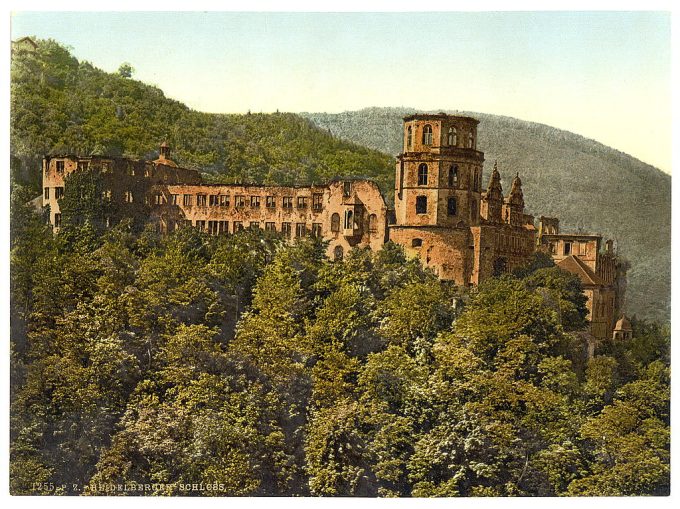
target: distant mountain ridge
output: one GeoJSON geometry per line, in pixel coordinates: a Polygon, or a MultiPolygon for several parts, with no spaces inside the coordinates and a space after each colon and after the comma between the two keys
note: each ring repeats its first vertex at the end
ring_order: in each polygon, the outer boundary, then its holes
{"type": "MultiPolygon", "coordinates": [[[[502,116],[463,111],[445,111],[446,113],[468,115],[479,119],[478,148],[485,153],[484,185],[486,185],[494,160],[498,160],[504,191],[508,192],[511,179],[518,171],[522,178],[527,209],[531,214],[560,217],[562,231],[587,231],[615,239],[620,254],[632,262],[628,275],[627,312],[650,318],[666,319],[670,317],[671,200],[671,176],[626,154],[576,134],[545,125],[502,116]]],[[[319,113],[301,113],[318,126],[341,138],[394,156],[402,151],[402,118],[418,111],[410,108],[369,108],[335,114],[319,113]]]]}

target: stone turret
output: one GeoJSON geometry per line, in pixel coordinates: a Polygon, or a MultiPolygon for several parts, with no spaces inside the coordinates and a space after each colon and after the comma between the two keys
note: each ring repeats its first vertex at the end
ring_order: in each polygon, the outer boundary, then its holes
{"type": "Polygon", "coordinates": [[[522,188],[522,183],[518,172],[512,182],[511,190],[505,201],[505,222],[514,225],[519,226],[523,224],[524,202],[522,188]]]}
{"type": "Polygon", "coordinates": [[[495,161],[493,171],[489,180],[487,190],[482,199],[482,215],[488,222],[497,223],[502,223],[503,193],[500,174],[497,165],[497,161],[495,161]]]}

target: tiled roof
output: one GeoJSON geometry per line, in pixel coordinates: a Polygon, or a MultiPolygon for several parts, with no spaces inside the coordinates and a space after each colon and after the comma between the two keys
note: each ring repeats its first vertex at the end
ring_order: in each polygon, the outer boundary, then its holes
{"type": "Polygon", "coordinates": [[[578,276],[582,284],[588,286],[607,286],[607,284],[588,267],[584,262],[574,255],[570,255],[557,263],[560,268],[578,276]]]}

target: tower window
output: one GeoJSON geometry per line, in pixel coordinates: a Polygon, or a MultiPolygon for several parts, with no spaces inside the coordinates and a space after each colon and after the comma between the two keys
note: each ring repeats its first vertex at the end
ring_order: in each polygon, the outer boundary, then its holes
{"type": "Polygon", "coordinates": [[[447,143],[450,146],[456,146],[457,144],[457,131],[455,127],[450,127],[448,132],[447,143]]]}
{"type": "Polygon", "coordinates": [[[417,196],[416,199],[416,213],[419,214],[426,214],[427,212],[427,197],[425,196],[417,196]]]}
{"type": "Polygon", "coordinates": [[[407,130],[407,149],[410,149],[412,145],[412,128],[410,125],[407,130]]]}
{"type": "Polygon", "coordinates": [[[343,196],[346,197],[350,197],[351,195],[352,185],[351,181],[345,181],[343,184],[343,196]]]}
{"type": "Polygon", "coordinates": [[[447,212],[449,216],[455,216],[457,212],[457,207],[456,198],[451,196],[448,200],[447,208],[447,212]]]}
{"type": "Polygon", "coordinates": [[[474,223],[477,219],[477,204],[476,200],[472,199],[470,205],[471,219],[474,223]]]}
{"type": "Polygon", "coordinates": [[[57,228],[61,227],[61,217],[62,219],[61,213],[55,213],[54,216],[54,227],[58,227],[57,228]]]}
{"type": "Polygon", "coordinates": [[[448,181],[448,186],[451,187],[457,187],[458,185],[458,166],[456,165],[452,165],[449,170],[448,181]]]}
{"type": "Polygon", "coordinates": [[[564,245],[564,251],[563,249],[564,255],[570,255],[572,246],[571,242],[565,242],[564,245]]]}
{"type": "Polygon", "coordinates": [[[474,148],[474,137],[472,133],[469,133],[468,136],[468,140],[467,147],[470,148],[474,148]]]}
{"type": "Polygon", "coordinates": [[[427,164],[424,163],[418,166],[418,185],[420,186],[427,185],[428,183],[428,168],[427,164]]]}
{"type": "Polygon", "coordinates": [[[477,172],[475,170],[474,175],[474,177],[473,190],[478,191],[479,191],[479,176],[477,172]]]}
{"type": "Polygon", "coordinates": [[[423,130],[423,134],[422,141],[423,145],[432,145],[432,126],[428,124],[424,126],[423,130]]]}
{"type": "Polygon", "coordinates": [[[64,173],[65,166],[65,162],[62,160],[60,161],[56,161],[56,171],[59,173],[64,173]]]}

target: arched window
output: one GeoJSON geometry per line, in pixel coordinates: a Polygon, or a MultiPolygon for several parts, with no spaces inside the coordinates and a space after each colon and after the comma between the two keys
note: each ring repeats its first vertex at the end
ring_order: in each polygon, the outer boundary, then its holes
{"type": "Polygon", "coordinates": [[[346,230],[349,229],[353,229],[353,211],[351,210],[347,210],[345,214],[345,218],[344,227],[346,230]]]}
{"type": "Polygon", "coordinates": [[[428,124],[424,126],[423,131],[422,141],[423,145],[432,145],[432,126],[428,124]]]}
{"type": "Polygon", "coordinates": [[[457,205],[456,198],[451,196],[448,200],[447,211],[448,215],[453,216],[455,216],[457,212],[457,205]]]}
{"type": "Polygon", "coordinates": [[[457,131],[455,127],[450,127],[448,133],[447,144],[450,146],[456,146],[457,144],[457,131]]]}
{"type": "Polygon", "coordinates": [[[458,166],[456,165],[452,165],[449,170],[448,181],[448,186],[451,187],[457,187],[458,185],[458,166]]]}
{"type": "Polygon", "coordinates": [[[331,231],[336,233],[339,232],[340,228],[340,217],[338,213],[333,213],[331,217],[331,231]]]}
{"type": "Polygon", "coordinates": [[[475,170],[474,175],[473,191],[478,191],[479,189],[479,176],[477,172],[475,170]]]}
{"type": "Polygon", "coordinates": [[[343,259],[344,251],[342,246],[339,245],[334,248],[334,257],[335,261],[340,261],[343,259]]]}
{"type": "Polygon", "coordinates": [[[377,218],[376,214],[371,214],[369,217],[369,232],[373,233],[378,231],[377,222],[377,218]]]}
{"type": "Polygon", "coordinates": [[[474,138],[472,133],[469,133],[468,136],[468,148],[474,148],[474,138]]]}
{"type": "Polygon", "coordinates": [[[427,185],[428,181],[428,168],[427,164],[423,163],[419,165],[418,170],[418,185],[420,186],[427,185]]]}
{"type": "Polygon", "coordinates": [[[412,128],[410,125],[407,130],[407,149],[410,149],[412,145],[412,128]]]}
{"type": "Polygon", "coordinates": [[[470,204],[471,218],[472,222],[476,222],[477,218],[477,204],[476,200],[472,199],[470,204]]]}

